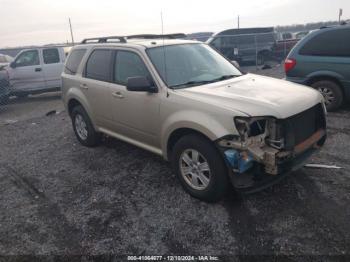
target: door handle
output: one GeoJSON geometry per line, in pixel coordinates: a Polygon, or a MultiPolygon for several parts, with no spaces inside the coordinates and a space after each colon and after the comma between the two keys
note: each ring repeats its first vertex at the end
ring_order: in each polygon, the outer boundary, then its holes
{"type": "Polygon", "coordinates": [[[80,84],[80,88],[87,90],[88,88],[87,84],[80,84]]]}
{"type": "Polygon", "coordinates": [[[121,92],[117,91],[118,92],[114,92],[112,93],[113,97],[121,99],[124,98],[124,97],[121,92]]]}
{"type": "Polygon", "coordinates": [[[35,72],[41,72],[42,70],[42,68],[35,68],[35,72]]]}

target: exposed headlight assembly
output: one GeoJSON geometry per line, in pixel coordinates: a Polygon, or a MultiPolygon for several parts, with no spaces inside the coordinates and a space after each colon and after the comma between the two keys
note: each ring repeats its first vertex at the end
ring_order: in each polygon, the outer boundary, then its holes
{"type": "Polygon", "coordinates": [[[267,117],[235,117],[234,120],[236,129],[241,137],[242,138],[246,138],[260,135],[265,133],[265,132],[269,118],[267,117]]]}

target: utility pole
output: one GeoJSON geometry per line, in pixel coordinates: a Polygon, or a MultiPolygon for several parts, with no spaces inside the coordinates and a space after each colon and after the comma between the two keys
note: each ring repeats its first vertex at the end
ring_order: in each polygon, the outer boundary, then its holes
{"type": "Polygon", "coordinates": [[[72,27],[71,20],[69,17],[70,32],[71,34],[72,44],[74,47],[74,40],[72,27]]]}
{"type": "Polygon", "coordinates": [[[343,13],[343,9],[341,7],[339,10],[339,25],[341,22],[341,17],[343,13]]]}
{"type": "Polygon", "coordinates": [[[240,16],[238,14],[237,21],[238,29],[240,29],[240,16]]]}

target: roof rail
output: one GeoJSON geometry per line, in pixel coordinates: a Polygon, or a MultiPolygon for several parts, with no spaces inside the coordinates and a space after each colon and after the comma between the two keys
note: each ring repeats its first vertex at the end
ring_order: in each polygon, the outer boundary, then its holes
{"type": "Polygon", "coordinates": [[[173,39],[186,38],[187,36],[186,34],[182,33],[176,33],[172,34],[145,34],[133,35],[127,36],[127,39],[137,39],[135,38],[142,39],[164,39],[162,38],[169,39],[173,39]]]}
{"type": "Polygon", "coordinates": [[[144,34],[125,36],[113,36],[105,37],[87,38],[83,40],[82,40],[81,44],[96,43],[108,43],[108,40],[119,40],[120,43],[126,43],[128,38],[129,39],[174,39],[187,38],[187,35],[183,33],[177,33],[173,34],[166,34],[162,35],[156,34],[144,34]]]}
{"type": "Polygon", "coordinates": [[[86,44],[90,42],[95,43],[96,43],[97,40],[97,43],[107,43],[109,39],[110,40],[115,40],[115,39],[119,40],[120,43],[126,43],[126,38],[123,36],[108,36],[110,37],[105,37],[89,38],[85,39],[80,43],[82,44],[86,44]]]}

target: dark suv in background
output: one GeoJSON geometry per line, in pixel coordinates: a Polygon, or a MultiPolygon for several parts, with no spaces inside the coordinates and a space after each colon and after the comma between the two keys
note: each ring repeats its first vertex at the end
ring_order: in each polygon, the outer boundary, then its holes
{"type": "Polygon", "coordinates": [[[220,32],[212,36],[207,42],[209,45],[217,50],[230,60],[234,60],[240,63],[251,62],[256,62],[260,65],[264,64],[265,60],[271,57],[272,51],[276,43],[274,28],[272,27],[268,27],[266,28],[252,28],[230,29],[220,32]]]}
{"type": "Polygon", "coordinates": [[[336,110],[342,105],[345,100],[350,100],[350,25],[342,25],[333,27],[326,27],[312,32],[304,38],[292,49],[285,62],[285,69],[287,80],[298,83],[310,86],[318,90],[323,94],[328,111],[336,110]]]}

